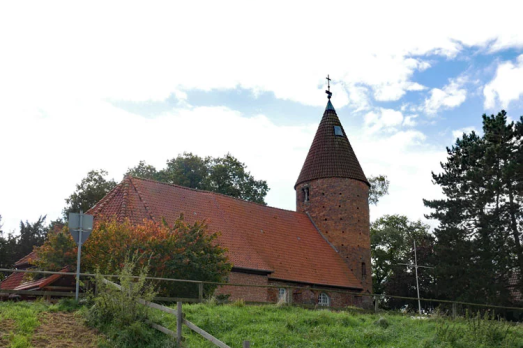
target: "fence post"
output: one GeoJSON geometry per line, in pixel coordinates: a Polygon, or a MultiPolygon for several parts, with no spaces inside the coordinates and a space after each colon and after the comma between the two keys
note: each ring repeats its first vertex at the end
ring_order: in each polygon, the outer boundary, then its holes
{"type": "Polygon", "coordinates": [[[454,301],[452,304],[452,314],[454,319],[456,318],[457,314],[457,305],[454,301]]]}
{"type": "Polygon", "coordinates": [[[177,302],[177,343],[178,347],[181,347],[182,337],[182,325],[183,321],[182,306],[182,302],[177,302]]]}
{"type": "Polygon", "coordinates": [[[375,312],[378,312],[379,303],[378,296],[374,296],[374,303],[375,301],[374,306],[375,312]]]}
{"type": "Polygon", "coordinates": [[[243,344],[243,348],[250,348],[250,341],[244,341],[243,344]]]}
{"type": "Polygon", "coordinates": [[[203,290],[204,290],[203,286],[203,282],[199,282],[201,283],[198,283],[199,293],[199,301],[200,303],[203,302],[203,290]]]}

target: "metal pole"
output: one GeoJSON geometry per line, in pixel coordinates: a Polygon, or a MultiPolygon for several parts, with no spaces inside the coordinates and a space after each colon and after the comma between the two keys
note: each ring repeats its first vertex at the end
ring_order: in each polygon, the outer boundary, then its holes
{"type": "Polygon", "coordinates": [[[417,289],[418,305],[419,313],[421,316],[421,306],[419,289],[418,272],[417,258],[416,247],[416,243],[414,239],[414,246],[415,260],[415,264],[416,282],[417,289]]]}
{"type": "Polygon", "coordinates": [[[243,344],[243,348],[250,348],[250,341],[244,341],[243,344]]]}
{"type": "Polygon", "coordinates": [[[83,212],[81,209],[80,213],[79,226],[79,241],[78,245],[77,262],[76,286],[76,301],[78,301],[79,296],[80,266],[81,253],[82,241],[82,237],[83,217],[83,212]]]}

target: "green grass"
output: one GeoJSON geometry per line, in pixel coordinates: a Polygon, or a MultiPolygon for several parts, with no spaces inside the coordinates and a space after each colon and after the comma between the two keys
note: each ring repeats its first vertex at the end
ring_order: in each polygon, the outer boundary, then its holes
{"type": "MultiPolygon", "coordinates": [[[[405,348],[414,347],[458,348],[523,347],[523,326],[494,321],[450,320],[445,318],[427,319],[416,319],[409,316],[397,314],[367,314],[350,311],[309,310],[295,307],[278,307],[273,305],[251,306],[188,304],[183,306],[187,319],[232,347],[242,347],[243,340],[251,340],[251,347],[397,347],[405,348]]],[[[185,346],[188,348],[213,347],[210,343],[184,326],[185,346]]],[[[156,321],[175,331],[175,321],[172,315],[156,312],[154,316],[156,321]]]]}
{"type": "Polygon", "coordinates": [[[31,347],[31,339],[36,328],[40,325],[38,317],[41,312],[48,310],[48,305],[42,302],[21,302],[17,303],[9,302],[0,302],[0,326],[5,321],[9,320],[14,322],[13,328],[10,331],[8,338],[9,346],[13,348],[20,348],[31,347]]]}

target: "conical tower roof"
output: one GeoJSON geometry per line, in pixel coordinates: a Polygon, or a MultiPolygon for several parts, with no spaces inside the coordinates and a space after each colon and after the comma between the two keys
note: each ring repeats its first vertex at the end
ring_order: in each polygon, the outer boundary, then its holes
{"type": "Polygon", "coordinates": [[[363,182],[370,186],[349,141],[329,97],[327,106],[303,166],[295,187],[304,182],[322,178],[348,178],[358,180],[363,182]]]}

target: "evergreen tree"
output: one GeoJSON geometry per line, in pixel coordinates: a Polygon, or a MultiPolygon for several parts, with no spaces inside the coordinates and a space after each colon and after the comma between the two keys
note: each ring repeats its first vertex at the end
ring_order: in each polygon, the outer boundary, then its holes
{"type": "Polygon", "coordinates": [[[446,198],[437,200],[424,200],[425,205],[434,210],[427,217],[439,220],[439,225],[434,232],[437,240],[435,251],[438,260],[436,274],[440,296],[451,299],[475,302],[504,303],[512,299],[507,288],[508,278],[512,272],[521,272],[522,192],[521,188],[523,163],[521,160],[522,144],[521,122],[508,124],[505,110],[494,116],[483,115],[483,137],[474,132],[467,134],[456,140],[456,144],[447,150],[447,162],[441,164],[443,171],[439,174],[432,174],[434,183],[440,185],[446,198]]]}

